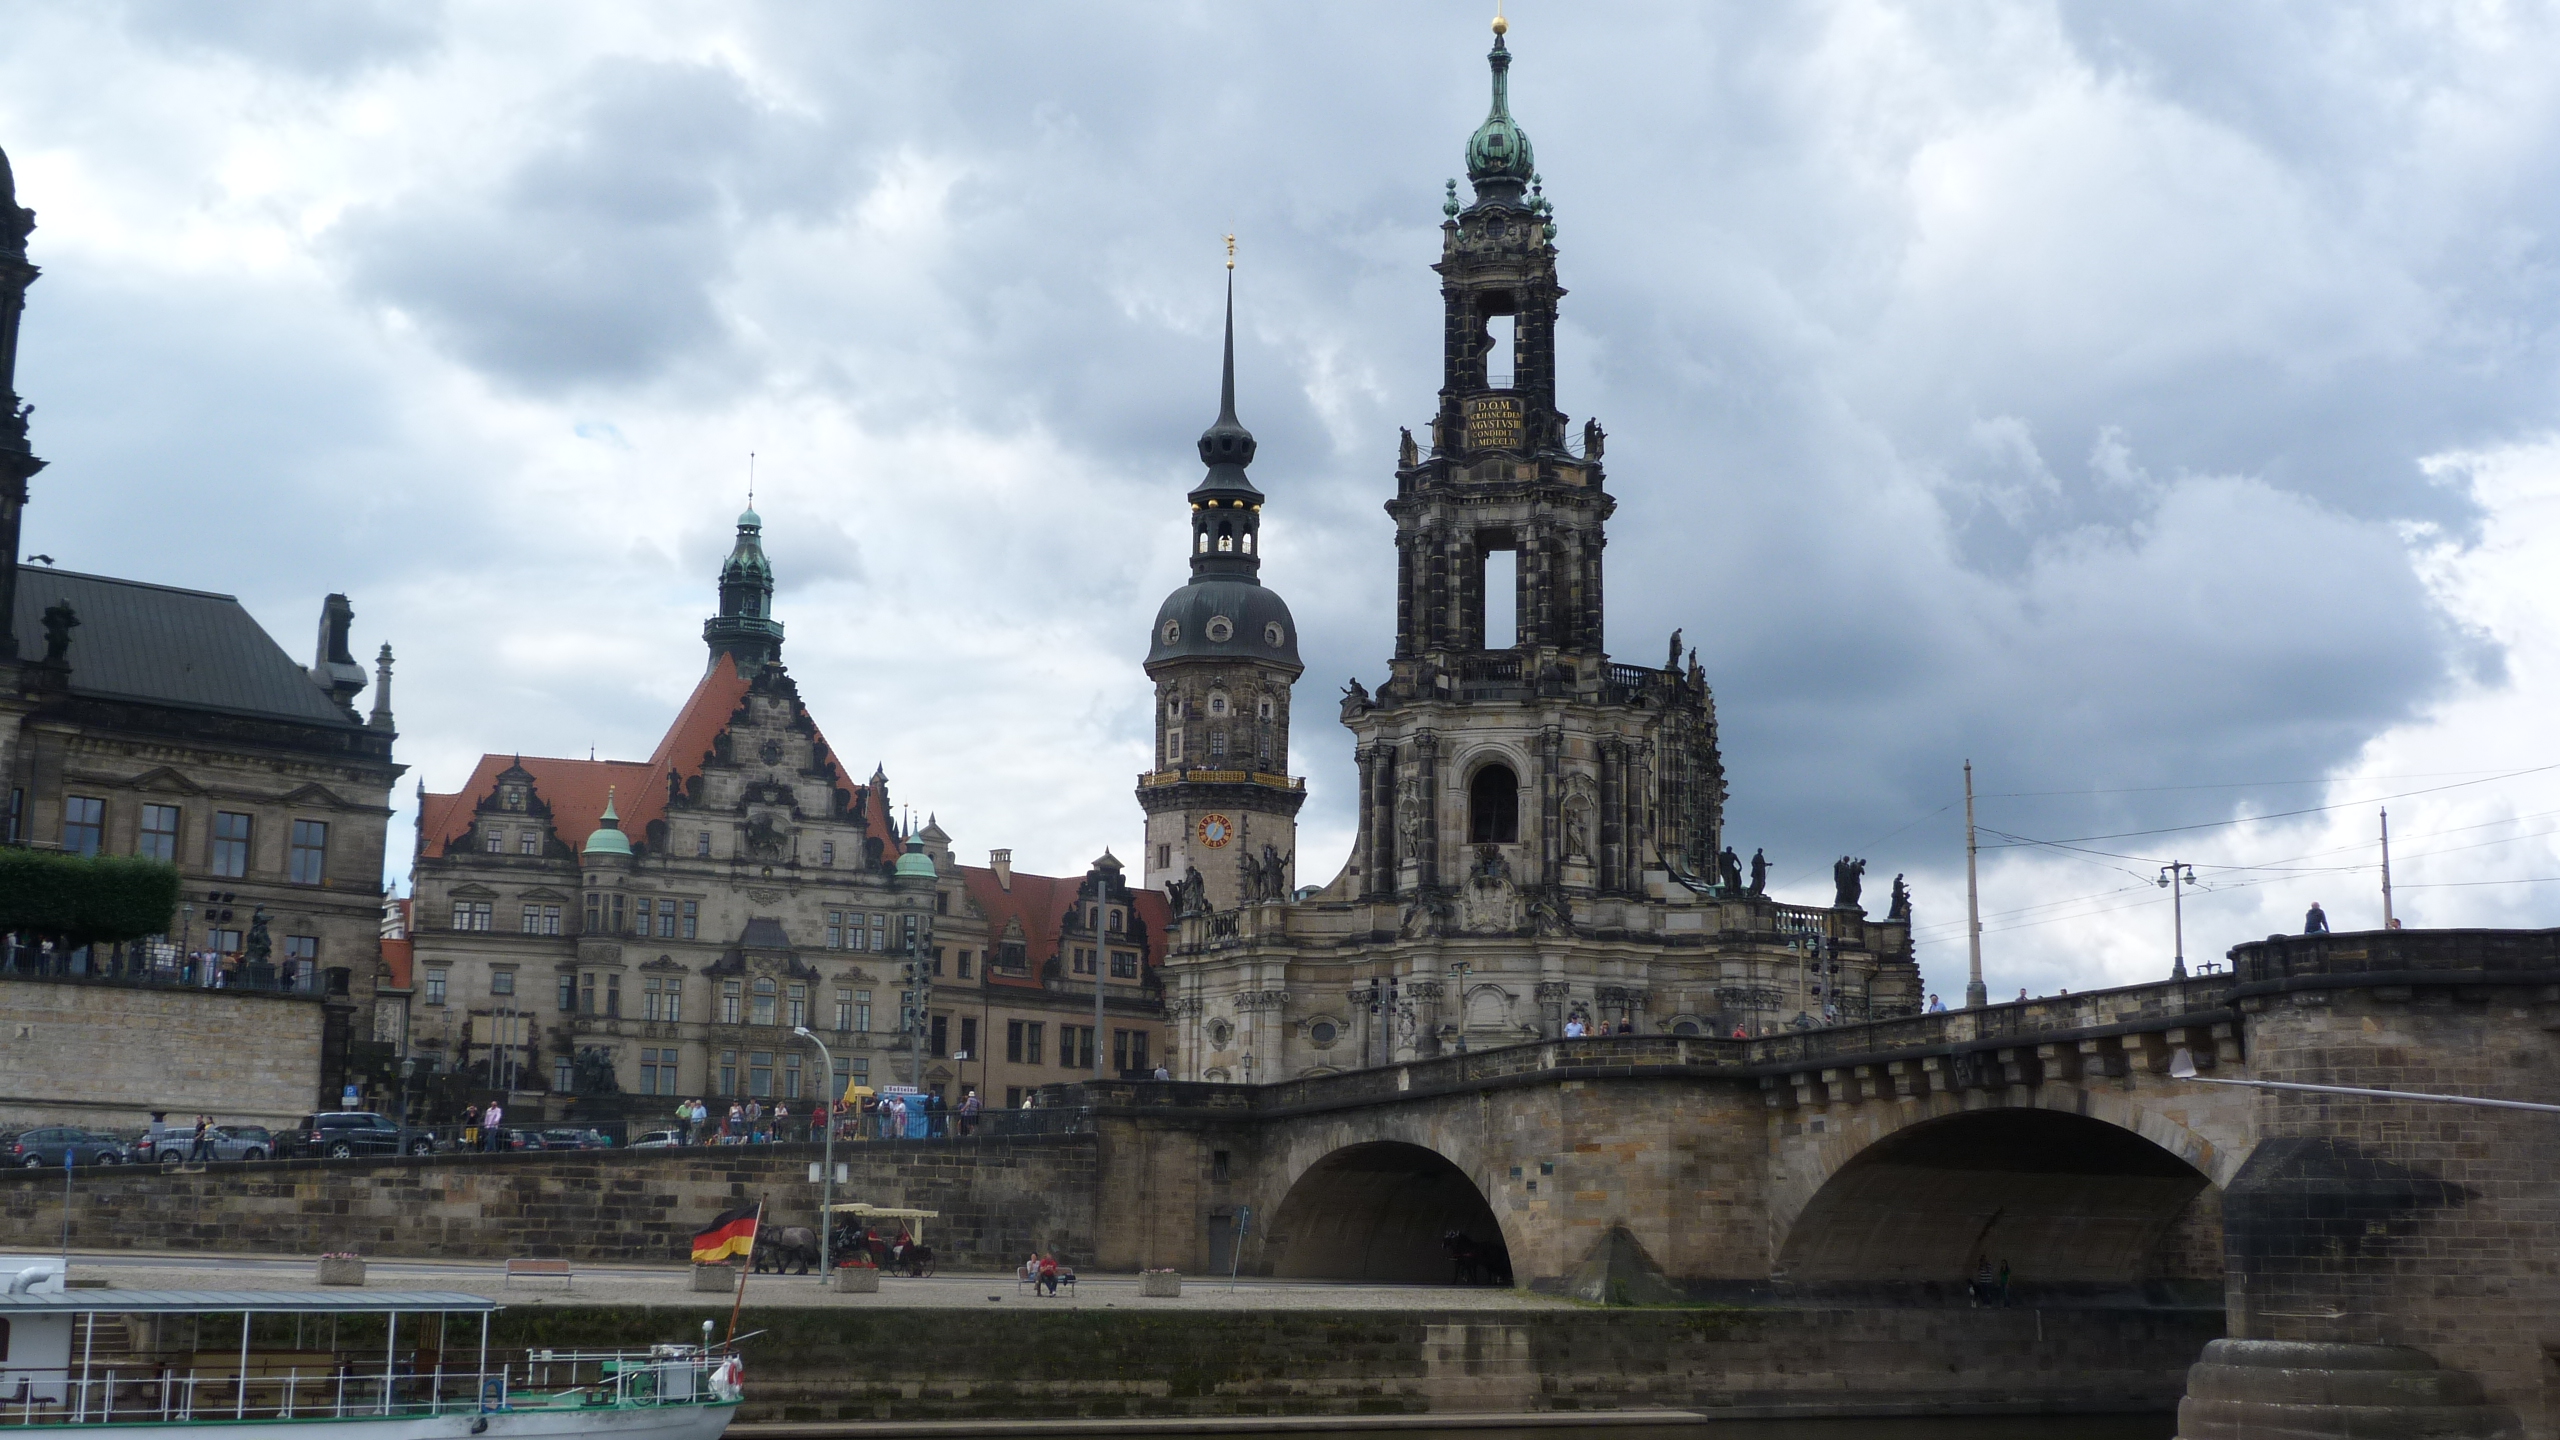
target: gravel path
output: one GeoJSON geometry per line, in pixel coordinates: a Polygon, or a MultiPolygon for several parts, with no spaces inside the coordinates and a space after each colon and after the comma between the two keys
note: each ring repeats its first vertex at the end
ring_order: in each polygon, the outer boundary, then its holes
{"type": "MultiPolygon", "coordinates": [[[[877,1295],[842,1295],[826,1290],[812,1277],[750,1276],[746,1291],[747,1304],[859,1308],[986,1307],[992,1304],[1074,1308],[1127,1306],[1159,1309],[1512,1311],[1572,1307],[1568,1300],[1493,1288],[1242,1279],[1231,1288],[1226,1280],[1187,1279],[1179,1298],[1142,1298],[1135,1274],[1097,1275],[1082,1279],[1076,1291],[1053,1298],[1035,1296],[1010,1275],[940,1274],[924,1280],[884,1275],[877,1295]]],[[[689,1268],[676,1266],[579,1265],[570,1287],[554,1281],[506,1283],[499,1262],[372,1261],[366,1290],[452,1290],[496,1298],[511,1306],[572,1305],[717,1306],[725,1297],[691,1290],[689,1268]]],[[[118,1289],[314,1289],[312,1261],[215,1256],[73,1253],[74,1282],[98,1280],[118,1289]]]]}

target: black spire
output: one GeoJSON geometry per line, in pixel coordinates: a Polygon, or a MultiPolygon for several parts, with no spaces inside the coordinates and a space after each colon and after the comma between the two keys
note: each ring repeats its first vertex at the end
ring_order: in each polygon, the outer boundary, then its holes
{"type": "Polygon", "coordinates": [[[5,153],[0,151],[0,658],[15,658],[13,619],[23,506],[27,497],[27,481],[46,464],[31,452],[27,420],[33,409],[23,403],[15,389],[15,364],[26,291],[41,271],[28,261],[26,241],[35,224],[35,212],[17,205],[13,174],[5,153]]]}
{"type": "Polygon", "coordinates": [[[719,613],[705,622],[703,635],[709,650],[708,665],[715,666],[723,653],[733,657],[741,674],[751,678],[765,665],[779,662],[784,625],[771,616],[775,584],[772,568],[761,547],[761,516],[751,507],[738,516],[736,541],[719,577],[719,613]]]}
{"type": "Polygon", "coordinates": [[[1216,421],[1200,437],[1197,448],[1209,472],[1188,496],[1193,511],[1194,551],[1191,564],[1195,577],[1214,574],[1252,578],[1259,571],[1259,520],[1264,497],[1245,474],[1256,453],[1256,440],[1235,414],[1235,393],[1233,264],[1230,259],[1227,287],[1220,412],[1216,421]]]}

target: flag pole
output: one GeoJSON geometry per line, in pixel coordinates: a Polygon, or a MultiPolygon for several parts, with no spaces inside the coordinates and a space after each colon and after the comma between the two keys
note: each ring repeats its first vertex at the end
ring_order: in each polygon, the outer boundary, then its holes
{"type": "Polygon", "coordinates": [[[750,1247],[747,1265],[740,1267],[738,1284],[733,1304],[733,1310],[724,1346],[734,1342],[748,1276],[753,1266],[753,1251],[760,1234],[761,1222],[765,1201],[760,1197],[757,1203],[753,1225],[750,1232],[750,1247]]]}

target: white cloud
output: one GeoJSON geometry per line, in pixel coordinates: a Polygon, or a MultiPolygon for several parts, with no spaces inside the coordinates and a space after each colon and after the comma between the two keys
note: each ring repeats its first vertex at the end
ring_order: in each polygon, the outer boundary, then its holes
{"type": "MultiPolygon", "coordinates": [[[[796,675],[830,737],[958,837],[1057,870],[1134,841],[1146,731],[1143,626],[1182,572],[1181,502],[1214,401],[1221,235],[1238,232],[1241,402],[1271,499],[1269,571],[1305,632],[1296,767],[1311,778],[1301,870],[1322,875],[1347,841],[1349,754],[1329,715],[1343,677],[1376,678],[1389,644],[1386,495],[1397,426],[1423,423],[1437,382],[1439,189],[1484,104],[1482,15],[1467,7],[1030,11],[990,27],[959,11],[899,6],[275,8],[233,22],[15,3],[0,8],[0,135],[42,220],[19,386],[40,406],[29,542],[75,565],[238,591],[292,645],[324,591],[353,590],[361,634],[399,647],[403,759],[444,787],[481,751],[645,753],[700,666],[699,623],[754,451],[796,675]]],[[[2318,23],[2066,4],[1966,8],[1845,1],[1805,8],[1650,6],[1521,20],[1512,93],[1560,210],[1565,408],[1610,426],[1612,642],[1642,661],[1685,625],[1719,690],[1739,847],[1763,844],[1805,894],[1844,848],[1915,876],[1925,921],[1950,916],[1961,854],[1947,809],[1964,756],[1981,761],[1996,824],[2045,837],[2146,830],[2409,786],[2387,777],[2531,762],[2550,617],[2530,592],[2550,506],[2525,480],[2553,428],[2560,159],[2548,17],[2494,9],[2346,9],[2318,23]]],[[[2142,909],[2006,932],[2000,973],[2053,985],[2150,972],[2158,927],[2142,909]]],[[[2102,889],[2159,857],[2112,865],[2000,855],[1995,911],[2102,889]]],[[[2198,898],[2199,955],[2300,908],[2291,880],[2198,898]]],[[[2198,836],[2217,865],[2346,843],[2349,821],[2261,836],[2198,836]]],[[[2528,914],[2531,901],[2484,887],[2411,892],[2431,921],[2528,914]]],[[[2412,798],[2411,826],[2472,824],[2475,811],[2412,798]]]]}

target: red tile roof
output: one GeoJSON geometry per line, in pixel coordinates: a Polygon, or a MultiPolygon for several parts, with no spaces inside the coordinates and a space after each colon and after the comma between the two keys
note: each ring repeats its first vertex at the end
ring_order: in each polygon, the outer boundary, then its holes
{"type": "MultiPolygon", "coordinates": [[[[479,805],[494,793],[499,775],[518,765],[532,776],[536,795],[551,808],[553,831],[575,853],[595,830],[610,792],[622,830],[638,844],[645,840],[649,825],[667,814],[670,770],[687,781],[699,776],[716,740],[743,704],[751,684],[724,654],[692,692],[648,761],[585,760],[492,754],[483,755],[466,784],[455,792],[422,794],[419,818],[421,855],[442,855],[458,842],[467,845],[479,805]]],[[[888,821],[885,784],[879,784],[865,809],[866,833],[893,855],[897,847],[888,821]]],[[[820,732],[816,735],[836,787],[861,798],[865,786],[852,780],[820,732]]]]}
{"type": "Polygon", "coordinates": [[[385,968],[385,976],[378,988],[405,991],[412,988],[413,941],[406,938],[385,939],[380,942],[381,959],[385,968]]]}
{"type": "MultiPolygon", "coordinates": [[[[991,966],[984,972],[992,985],[1040,989],[1042,969],[1057,953],[1062,922],[1078,900],[1085,876],[1054,877],[1013,870],[1008,890],[992,869],[964,866],[959,869],[967,892],[986,919],[990,946],[1003,944],[1010,924],[1018,923],[1023,931],[1027,963],[1025,973],[1013,974],[991,966]]],[[[1130,893],[1147,942],[1142,963],[1150,969],[1161,964],[1171,942],[1172,918],[1168,898],[1157,892],[1133,889],[1130,893]]]]}

